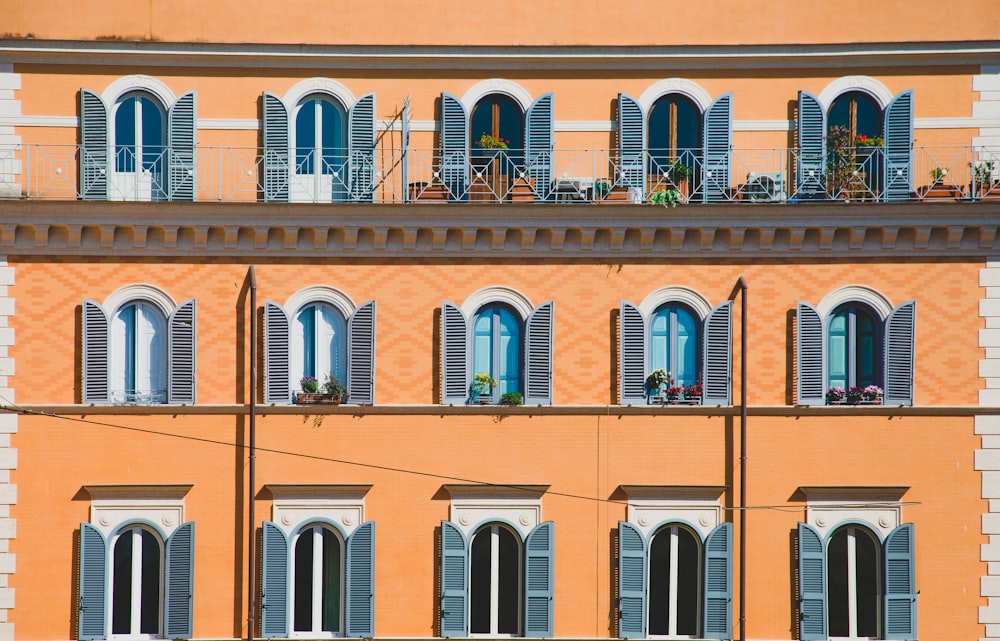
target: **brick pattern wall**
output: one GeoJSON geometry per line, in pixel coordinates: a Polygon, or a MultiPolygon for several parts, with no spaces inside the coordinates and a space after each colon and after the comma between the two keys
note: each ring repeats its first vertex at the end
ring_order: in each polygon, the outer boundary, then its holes
{"type": "MultiPolygon", "coordinates": [[[[982,449],[976,451],[975,467],[982,472],[982,497],[989,501],[989,512],[982,516],[982,533],[989,538],[989,543],[981,545],[981,560],[987,564],[987,575],[981,578],[981,596],[986,599],[987,605],[980,607],[979,622],[985,625],[986,639],[1000,639],[1000,415],[981,415],[976,417],[976,433],[982,437],[982,449]]],[[[1000,406],[1000,259],[995,259],[987,262],[986,267],[981,270],[979,285],[985,288],[985,298],[980,301],[980,316],[985,320],[985,329],[980,329],[979,344],[985,351],[985,358],[979,363],[979,374],[986,384],[979,394],[979,405],[987,407],[1000,406]]]]}

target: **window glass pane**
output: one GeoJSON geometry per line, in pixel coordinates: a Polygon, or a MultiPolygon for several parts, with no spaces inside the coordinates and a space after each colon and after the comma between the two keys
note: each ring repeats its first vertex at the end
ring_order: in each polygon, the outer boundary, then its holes
{"type": "Polygon", "coordinates": [[[160,401],[165,401],[166,391],[167,360],[166,349],[166,319],[156,308],[146,303],[136,304],[135,343],[134,359],[135,363],[135,392],[154,395],[160,401]]]}
{"type": "Polygon", "coordinates": [[[297,357],[295,361],[302,360],[295,363],[294,374],[298,374],[298,378],[309,376],[321,379],[317,374],[316,365],[316,305],[308,305],[297,314],[293,328],[293,338],[294,342],[293,351],[297,357]]]}
{"type": "Polygon", "coordinates": [[[346,159],[346,146],[344,138],[346,128],[343,113],[338,107],[328,100],[319,100],[320,105],[323,169],[323,174],[331,174],[338,171],[341,180],[345,180],[344,169],[344,163],[346,159]]]}
{"type": "Polygon", "coordinates": [[[872,316],[868,311],[859,308],[856,312],[855,328],[856,338],[856,384],[860,387],[876,384],[877,352],[876,347],[877,343],[876,324],[872,316]]]}
{"type": "Polygon", "coordinates": [[[136,130],[136,96],[125,98],[119,102],[115,111],[114,135],[115,139],[115,170],[119,172],[134,172],[136,164],[136,145],[137,141],[136,130]]]}
{"type": "Polygon", "coordinates": [[[491,605],[491,527],[485,527],[474,536],[471,546],[470,559],[470,633],[490,633],[491,605]]]}
{"type": "Polygon", "coordinates": [[[138,97],[138,103],[141,114],[142,165],[144,169],[151,171],[158,171],[162,166],[162,156],[164,148],[164,130],[163,115],[161,111],[153,101],[146,97],[138,97]]]}
{"type": "Polygon", "coordinates": [[[684,528],[677,527],[678,562],[677,599],[677,635],[684,635],[697,636],[698,632],[701,596],[700,583],[701,565],[699,555],[699,546],[693,534],[684,528]]]}
{"type": "Polygon", "coordinates": [[[680,94],[668,94],[657,100],[649,114],[647,128],[647,137],[651,163],[651,170],[660,174],[675,161],[680,161],[691,168],[692,164],[691,159],[701,146],[701,111],[691,100],[680,94]]]}
{"type": "Polygon", "coordinates": [[[333,373],[343,384],[346,380],[346,352],[347,348],[346,331],[346,321],[340,312],[328,305],[317,305],[316,333],[317,337],[316,363],[314,369],[321,385],[325,380],[326,374],[333,373]]]}
{"type": "Polygon", "coordinates": [[[847,528],[843,528],[834,534],[828,545],[827,556],[827,568],[828,572],[827,587],[829,637],[850,637],[849,612],[847,534],[847,528]]]}
{"type": "Polygon", "coordinates": [[[652,319],[651,326],[651,336],[650,371],[657,369],[670,370],[669,359],[669,331],[670,317],[669,308],[664,308],[655,313],[652,319]]]}
{"type": "Polygon", "coordinates": [[[498,527],[499,539],[498,594],[498,628],[497,633],[515,635],[519,634],[520,570],[520,565],[519,545],[514,533],[504,527],[498,527]]]}
{"type": "Polygon", "coordinates": [[[142,551],[140,614],[140,633],[154,635],[159,633],[160,609],[160,586],[161,582],[160,569],[160,548],[157,538],[149,531],[139,529],[142,551]]]}
{"type": "Polygon", "coordinates": [[[304,100],[300,105],[295,117],[296,172],[300,174],[310,174],[314,172],[314,161],[313,156],[316,146],[316,109],[317,100],[304,100]]]}
{"type": "Polygon", "coordinates": [[[293,608],[294,630],[299,631],[312,631],[312,611],[313,557],[314,552],[313,533],[311,528],[302,531],[295,544],[294,575],[294,604],[293,608]]]}
{"type": "Polygon", "coordinates": [[[847,338],[848,316],[846,311],[842,311],[835,314],[831,319],[828,331],[828,351],[827,356],[829,387],[848,388],[848,361],[847,338]]]}
{"type": "Polygon", "coordinates": [[[842,127],[858,136],[880,136],[882,132],[882,112],[873,98],[866,93],[854,91],[843,94],[835,99],[828,113],[828,129],[835,127],[842,127]]]}
{"type": "Polygon", "coordinates": [[[520,359],[521,345],[521,339],[519,329],[519,320],[508,309],[498,308],[497,313],[499,318],[500,334],[499,339],[498,372],[499,394],[520,391],[520,381],[521,363],[520,359]]]}
{"type": "Polygon", "coordinates": [[[861,529],[856,527],[855,534],[857,589],[857,637],[879,638],[878,623],[880,614],[879,579],[879,546],[872,536],[861,529]]]}
{"type": "Polygon", "coordinates": [[[112,599],[112,634],[131,634],[132,573],[133,553],[133,534],[131,530],[125,530],[119,536],[114,547],[113,558],[112,599]]]}
{"type": "Polygon", "coordinates": [[[493,317],[488,308],[479,313],[473,322],[473,375],[480,373],[487,373],[495,377],[495,373],[492,364],[492,333],[493,317]]]}
{"type": "Polygon", "coordinates": [[[698,328],[695,320],[690,312],[678,307],[676,311],[677,333],[677,358],[675,376],[679,384],[690,385],[694,384],[697,380],[698,328]]]}
{"type": "Polygon", "coordinates": [[[672,541],[671,530],[669,527],[658,532],[654,537],[650,545],[649,570],[648,634],[653,635],[669,635],[669,613],[671,597],[670,590],[670,561],[672,541]]]}
{"type": "Polygon", "coordinates": [[[323,575],[322,579],[323,591],[323,604],[322,627],[323,631],[340,632],[341,574],[341,547],[339,538],[332,531],[322,528],[323,554],[323,575]]]}

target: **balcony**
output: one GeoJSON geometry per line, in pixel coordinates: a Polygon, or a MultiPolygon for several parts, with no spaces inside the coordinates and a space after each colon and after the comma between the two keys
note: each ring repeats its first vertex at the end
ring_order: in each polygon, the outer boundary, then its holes
{"type": "Polygon", "coordinates": [[[644,204],[658,190],[676,189],[679,202],[686,204],[791,204],[809,202],[970,202],[1000,200],[1000,150],[972,147],[914,148],[910,165],[890,166],[881,147],[860,147],[815,158],[799,157],[795,149],[736,149],[707,163],[701,150],[685,150],[676,159],[654,150],[624,158],[609,150],[566,150],[538,153],[529,158],[519,150],[495,150],[442,157],[436,150],[379,148],[367,151],[329,150],[295,160],[256,148],[200,147],[194,153],[174,154],[169,148],[132,159],[115,157],[111,162],[82,156],[81,146],[25,144],[0,148],[0,198],[47,200],[358,203],[402,204],[442,203],[485,204],[546,203],[572,205],[644,204]]]}

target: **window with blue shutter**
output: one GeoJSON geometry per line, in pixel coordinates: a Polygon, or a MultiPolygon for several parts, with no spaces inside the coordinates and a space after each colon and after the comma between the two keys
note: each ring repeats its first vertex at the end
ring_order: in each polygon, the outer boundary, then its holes
{"type": "Polygon", "coordinates": [[[884,544],[885,572],[885,600],[884,615],[886,639],[914,640],[918,638],[917,631],[917,593],[915,581],[914,525],[910,523],[901,525],[888,534],[884,544]]]}
{"type": "Polygon", "coordinates": [[[80,136],[81,140],[80,157],[80,197],[84,200],[108,200],[108,162],[110,150],[109,117],[107,106],[99,95],[87,89],[81,89],[80,94],[80,136]]]}
{"type": "Polygon", "coordinates": [[[369,521],[361,524],[347,539],[346,562],[346,602],[345,606],[346,620],[346,635],[350,637],[374,637],[374,600],[375,522],[369,521]]]}
{"type": "Polygon", "coordinates": [[[646,634],[646,542],[638,528],[627,522],[619,521],[618,536],[618,584],[619,588],[618,603],[618,636],[627,639],[644,638],[646,634]]]}
{"type": "Polygon", "coordinates": [[[290,403],[291,385],[289,370],[290,342],[290,321],[282,306],[270,301],[266,301],[264,309],[265,382],[264,386],[265,402],[270,403],[290,403]]]}
{"type": "Polygon", "coordinates": [[[82,304],[82,403],[107,403],[109,399],[109,318],[99,303],[85,298],[82,304]]]}
{"type": "Polygon", "coordinates": [[[826,116],[822,105],[816,97],[805,91],[799,91],[798,99],[796,174],[796,192],[801,199],[826,199],[826,194],[826,116]]]}
{"type": "Polygon", "coordinates": [[[265,202],[287,202],[289,198],[290,161],[289,148],[289,114],[281,98],[273,94],[265,92],[262,97],[263,116],[262,129],[263,151],[263,196],[265,202]]]}
{"type": "Polygon", "coordinates": [[[374,93],[369,93],[358,99],[349,111],[349,166],[350,178],[349,191],[351,200],[361,202],[374,202],[376,177],[375,156],[376,135],[375,130],[375,113],[376,105],[374,93]]]}
{"type": "Polygon", "coordinates": [[[538,97],[530,106],[526,113],[525,142],[525,161],[527,177],[533,182],[534,192],[540,200],[547,200],[551,194],[554,145],[554,95],[550,92],[538,97]]]}
{"type": "Polygon", "coordinates": [[[704,340],[702,352],[704,361],[702,367],[703,405],[731,405],[732,337],[732,301],[727,301],[713,308],[706,318],[703,325],[703,334],[704,340]]]}
{"type": "Polygon", "coordinates": [[[800,641],[823,641],[827,640],[826,611],[826,561],[824,547],[821,535],[810,526],[804,523],[798,523],[798,534],[799,636],[800,641]]]}
{"type": "Polygon", "coordinates": [[[732,523],[722,523],[709,534],[705,542],[703,627],[701,636],[714,639],[732,639],[732,523]]]}
{"type": "Polygon", "coordinates": [[[447,189],[451,200],[466,200],[468,187],[469,133],[469,120],[467,111],[461,101],[451,94],[441,93],[441,158],[440,165],[442,181],[447,189]]]}
{"type": "Polygon", "coordinates": [[[458,527],[447,521],[441,521],[441,567],[440,636],[445,637],[467,637],[469,632],[467,608],[468,598],[468,572],[466,539],[458,527]]]}
{"type": "Polygon", "coordinates": [[[196,399],[196,355],[195,351],[196,339],[196,301],[192,299],[178,305],[169,318],[169,363],[169,384],[168,395],[171,403],[194,404],[196,399]]]}
{"type": "Polygon", "coordinates": [[[107,544],[104,537],[98,529],[88,523],[80,523],[80,558],[78,620],[78,638],[82,641],[87,641],[106,638],[107,602],[107,586],[106,582],[107,562],[107,544]]]}
{"type": "Polygon", "coordinates": [[[797,368],[797,402],[801,405],[821,405],[825,403],[825,347],[823,321],[817,310],[807,303],[799,301],[797,305],[796,320],[797,368]]]}
{"type": "Polygon", "coordinates": [[[635,305],[626,301],[621,301],[620,308],[619,345],[620,352],[619,385],[620,403],[624,405],[629,404],[643,404],[646,399],[646,377],[649,372],[647,364],[648,355],[646,346],[647,334],[645,318],[640,309],[635,305]]]}
{"type": "Polygon", "coordinates": [[[524,354],[525,377],[524,403],[530,405],[550,405],[552,401],[552,369],[554,302],[550,301],[537,307],[529,316],[526,323],[524,354]]]}
{"type": "Polygon", "coordinates": [[[530,637],[549,638],[553,636],[554,557],[554,522],[545,522],[536,526],[528,535],[525,541],[525,575],[524,635],[530,637]]]}
{"type": "Polygon", "coordinates": [[[166,541],[164,616],[164,635],[171,639],[192,637],[193,631],[193,602],[194,522],[188,522],[179,526],[166,541]]]}
{"type": "Polygon", "coordinates": [[[884,192],[886,201],[904,201],[909,199],[912,187],[913,156],[912,152],[914,136],[913,127],[913,89],[899,93],[886,107],[883,114],[884,122],[883,128],[885,143],[885,187],[884,192]]]}
{"type": "Polygon", "coordinates": [[[442,404],[465,404],[469,398],[471,378],[469,372],[470,362],[468,329],[469,324],[461,308],[445,300],[442,304],[441,321],[441,367],[442,377],[441,390],[442,404]]]}
{"type": "Polygon", "coordinates": [[[197,131],[196,120],[197,106],[196,93],[192,91],[184,94],[176,100],[168,115],[168,199],[176,201],[194,201],[197,193],[197,170],[196,163],[197,131]]]}
{"type": "Polygon", "coordinates": [[[722,202],[728,199],[728,193],[731,187],[730,182],[732,155],[732,137],[733,93],[726,93],[714,100],[705,111],[703,123],[703,141],[704,147],[701,178],[703,202],[722,202]]]}
{"type": "Polygon", "coordinates": [[[265,638],[284,637],[289,636],[288,582],[289,576],[289,557],[288,542],[284,534],[277,525],[269,521],[263,521],[262,531],[261,620],[261,633],[265,638]]]}
{"type": "Polygon", "coordinates": [[[521,343],[526,337],[519,314],[515,310],[504,304],[489,304],[480,308],[473,317],[471,325],[472,337],[472,374],[487,374],[498,382],[489,392],[492,402],[497,402],[502,394],[513,392],[523,392],[521,343]]]}
{"type": "Polygon", "coordinates": [[[885,337],[885,377],[884,402],[888,404],[913,405],[913,397],[915,334],[915,320],[916,302],[912,300],[902,304],[891,312],[886,322],[885,337]]]}
{"type": "Polygon", "coordinates": [[[374,404],[375,336],[375,301],[371,300],[359,306],[350,317],[348,327],[348,375],[347,386],[350,402],[354,404],[374,404]]]}
{"type": "Polygon", "coordinates": [[[618,93],[618,130],[617,134],[618,152],[618,174],[615,184],[623,187],[640,189],[644,195],[646,182],[645,173],[646,166],[645,157],[645,115],[641,106],[637,100],[626,94],[618,93]]]}

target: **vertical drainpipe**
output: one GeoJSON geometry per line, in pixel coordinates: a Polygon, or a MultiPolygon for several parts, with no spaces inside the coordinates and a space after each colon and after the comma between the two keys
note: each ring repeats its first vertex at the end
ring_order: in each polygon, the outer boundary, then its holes
{"type": "Polygon", "coordinates": [[[251,641],[254,637],[255,621],[255,514],[254,506],[255,470],[255,432],[256,388],[256,288],[255,268],[251,264],[248,275],[250,287],[250,312],[249,329],[250,341],[249,422],[249,455],[248,508],[248,569],[247,614],[247,640],[251,641]]]}
{"type": "Polygon", "coordinates": [[[740,275],[737,286],[741,293],[741,380],[740,403],[741,436],[740,465],[741,472],[740,491],[740,585],[739,589],[740,607],[739,617],[740,623],[740,641],[745,641],[746,637],[746,525],[747,503],[747,404],[746,400],[747,388],[747,293],[748,287],[745,277],[740,275]]]}

